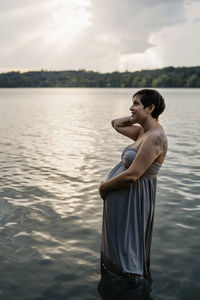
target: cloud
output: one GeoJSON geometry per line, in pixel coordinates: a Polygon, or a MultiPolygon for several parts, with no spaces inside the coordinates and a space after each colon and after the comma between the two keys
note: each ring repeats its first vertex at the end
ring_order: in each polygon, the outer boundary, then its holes
{"type": "MultiPolygon", "coordinates": [[[[48,0],[38,1],[38,0],[33,3],[21,0],[18,4],[11,5],[11,1],[3,5],[2,11],[0,15],[1,52],[0,57],[2,68],[7,69],[11,68],[25,70],[25,69],[52,68],[56,68],[56,62],[58,62],[59,67],[67,51],[66,47],[71,48],[73,45],[73,40],[85,26],[89,26],[89,16],[86,10],[88,2],[87,0],[56,0],[52,1],[48,0]]],[[[67,68],[67,66],[62,66],[62,68],[67,68]]]]}
{"type": "Polygon", "coordinates": [[[130,53],[143,50],[150,45],[148,39],[149,34],[153,31],[155,31],[162,27],[176,23],[182,22],[184,19],[184,10],[183,1],[170,1],[166,3],[166,1],[138,1],[128,0],[115,2],[115,0],[94,0],[93,5],[91,9],[93,17],[93,33],[94,35],[98,34],[102,43],[110,47],[109,40],[104,38],[104,35],[108,36],[111,40],[117,44],[118,48],[116,51],[130,53]]]}
{"type": "MultiPolygon", "coordinates": [[[[173,57],[169,55],[170,43],[176,43],[176,36],[184,35],[186,31],[190,32],[196,30],[194,24],[199,24],[198,17],[192,7],[199,5],[199,1],[169,0],[143,0],[139,1],[133,0],[118,1],[113,0],[37,0],[33,2],[22,0],[14,1],[8,0],[0,3],[0,22],[1,46],[0,60],[2,70],[20,69],[18,70],[39,69],[59,70],[64,69],[90,69],[103,72],[128,69],[132,70],[145,67],[151,68],[165,65],[166,63],[173,64],[178,62],[183,65],[185,60],[189,64],[198,58],[195,54],[192,59],[181,59],[180,53],[174,53],[173,57]],[[168,54],[164,49],[168,49],[168,54]]],[[[194,38],[188,34],[188,38],[194,46],[194,38]]],[[[187,45],[188,52],[191,47],[187,45]]]]}
{"type": "Polygon", "coordinates": [[[199,56],[200,50],[200,44],[198,40],[200,29],[200,22],[197,22],[199,14],[200,8],[200,1],[194,1],[192,5],[187,5],[186,8],[187,21],[183,24],[179,24],[171,27],[162,29],[161,31],[154,35],[152,35],[153,42],[156,46],[154,50],[166,65],[181,66],[187,65],[191,65],[195,66],[200,65],[200,60],[199,56]]]}
{"type": "Polygon", "coordinates": [[[134,53],[130,55],[125,55],[121,57],[120,70],[124,70],[131,67],[134,69],[154,68],[158,68],[168,66],[196,66],[200,65],[199,53],[200,51],[200,44],[198,40],[198,37],[200,29],[199,15],[200,5],[200,1],[194,1],[193,4],[189,3],[185,6],[185,10],[186,20],[184,23],[176,24],[171,25],[163,28],[156,32],[151,34],[149,39],[153,46],[149,48],[142,53],[134,53]]]}
{"type": "MultiPolygon", "coordinates": [[[[119,1],[117,2],[113,0],[94,0],[90,8],[90,11],[92,15],[92,24],[81,36],[73,49],[74,59],[74,65],[82,65],[82,68],[99,70],[102,71],[108,71],[121,69],[121,63],[123,56],[146,51],[152,44],[149,38],[152,32],[157,32],[161,28],[175,24],[184,22],[185,18],[184,1],[168,1],[172,3],[170,4],[163,1],[152,1],[150,6],[148,1],[119,1]]],[[[70,57],[72,57],[72,53],[70,53],[70,57]]]]}

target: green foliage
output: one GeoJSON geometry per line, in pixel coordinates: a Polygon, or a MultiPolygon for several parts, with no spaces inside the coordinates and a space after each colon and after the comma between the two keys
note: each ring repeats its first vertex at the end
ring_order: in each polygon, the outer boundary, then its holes
{"type": "Polygon", "coordinates": [[[176,68],[172,67],[166,67],[166,68],[151,70],[145,70],[133,72],[125,71],[127,72],[98,73],[96,72],[83,70],[75,71],[33,71],[21,73],[22,72],[9,72],[0,74],[0,87],[76,87],[147,87],[200,87],[200,67],[180,67],[176,68]]]}

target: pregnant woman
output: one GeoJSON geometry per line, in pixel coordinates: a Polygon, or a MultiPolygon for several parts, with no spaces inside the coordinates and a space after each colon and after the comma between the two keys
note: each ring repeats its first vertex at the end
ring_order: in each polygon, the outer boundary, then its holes
{"type": "Polygon", "coordinates": [[[101,252],[101,279],[97,289],[103,299],[151,299],[149,298],[141,298],[145,292],[145,286],[144,282],[151,282],[149,267],[150,267],[150,255],[155,204],[157,177],[158,172],[165,158],[167,150],[167,139],[163,128],[159,123],[158,118],[165,108],[165,103],[163,98],[158,91],[150,89],[143,89],[134,94],[132,100],[132,104],[130,108],[131,116],[126,117],[113,120],[112,125],[116,131],[128,137],[134,141],[124,149],[121,156],[121,160],[110,172],[107,177],[105,182],[101,183],[99,190],[100,195],[104,201],[101,252]]]}

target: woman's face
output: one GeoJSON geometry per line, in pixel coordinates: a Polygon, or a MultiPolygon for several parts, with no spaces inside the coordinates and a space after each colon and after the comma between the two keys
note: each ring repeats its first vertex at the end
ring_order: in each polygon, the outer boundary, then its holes
{"type": "Polygon", "coordinates": [[[135,119],[135,121],[139,122],[143,120],[147,113],[147,109],[145,108],[144,107],[141,101],[140,100],[140,96],[139,95],[133,96],[132,100],[133,102],[133,103],[130,108],[131,114],[133,119],[135,119]]]}

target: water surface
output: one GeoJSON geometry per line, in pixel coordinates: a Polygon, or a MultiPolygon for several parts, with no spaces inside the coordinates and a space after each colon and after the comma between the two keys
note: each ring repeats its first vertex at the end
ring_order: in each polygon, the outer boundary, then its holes
{"type": "MultiPolygon", "coordinates": [[[[55,300],[59,299],[82,300],[99,299],[96,288],[99,277],[99,258],[102,208],[103,204],[98,194],[98,184],[104,179],[111,168],[119,162],[122,149],[132,141],[118,134],[111,129],[110,121],[115,118],[128,115],[132,94],[138,89],[71,89],[49,88],[47,89],[0,89],[0,156],[1,170],[0,193],[0,263],[1,267],[0,284],[0,299],[7,300],[55,300]]],[[[200,170],[200,138],[199,134],[200,122],[199,114],[200,108],[200,89],[159,89],[165,98],[167,106],[166,111],[160,118],[168,136],[169,146],[168,156],[160,172],[158,187],[152,249],[151,269],[154,281],[152,288],[152,296],[154,300],[180,300],[199,299],[200,260],[199,221],[200,209],[199,192],[200,170]]]]}

